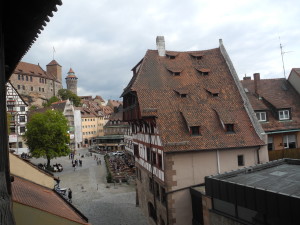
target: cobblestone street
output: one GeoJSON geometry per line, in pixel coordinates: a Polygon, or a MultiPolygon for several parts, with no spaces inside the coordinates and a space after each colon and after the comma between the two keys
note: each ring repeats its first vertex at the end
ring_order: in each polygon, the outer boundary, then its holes
{"type": "MultiPolygon", "coordinates": [[[[94,158],[94,152],[92,156],[86,156],[87,152],[88,153],[87,149],[80,149],[74,159],[83,159],[82,167],[77,167],[74,172],[69,157],[62,157],[51,160],[51,164],[60,163],[63,165],[64,170],[53,174],[61,179],[60,186],[62,188],[71,188],[73,195],[72,203],[88,218],[90,223],[94,225],[148,225],[147,220],[139,208],[135,206],[135,185],[123,183],[121,184],[107,184],[106,179],[106,170],[103,155],[96,154],[97,157],[101,159],[101,165],[97,165],[97,162],[94,158]],[[79,154],[85,156],[85,158],[80,158],[79,154]]],[[[31,161],[35,164],[41,163],[43,164],[47,161],[44,159],[38,159],[32,158],[31,161]]]]}

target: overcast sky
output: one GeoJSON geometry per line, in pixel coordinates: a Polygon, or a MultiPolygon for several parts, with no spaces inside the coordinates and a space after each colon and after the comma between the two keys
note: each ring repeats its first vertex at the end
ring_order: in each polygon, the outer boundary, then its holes
{"type": "MultiPolygon", "coordinates": [[[[105,100],[110,99],[119,100],[122,91],[128,83],[132,75],[131,69],[142,59],[148,49],[156,49],[155,36],[164,36],[167,50],[179,51],[200,50],[215,48],[219,46],[219,39],[223,39],[224,45],[241,79],[245,74],[249,76],[257,72],[261,73],[261,78],[284,78],[280,47],[280,40],[283,47],[286,76],[287,78],[292,68],[300,67],[300,21],[299,17],[300,3],[296,0],[184,0],[88,0],[62,0],[63,5],[59,6],[42,33],[22,60],[34,64],[40,63],[44,70],[53,57],[53,46],[55,49],[54,58],[62,67],[64,79],[71,66],[78,78],[78,95],[101,95],[105,100]]],[[[65,88],[65,81],[62,82],[65,88]]]]}

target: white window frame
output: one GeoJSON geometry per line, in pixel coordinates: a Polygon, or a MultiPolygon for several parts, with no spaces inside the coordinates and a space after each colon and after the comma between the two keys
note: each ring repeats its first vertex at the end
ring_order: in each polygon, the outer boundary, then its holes
{"type": "Polygon", "coordinates": [[[256,112],[256,116],[258,120],[258,121],[263,122],[267,121],[266,112],[256,112]],[[265,116],[262,116],[263,115],[265,116]]]}
{"type": "Polygon", "coordinates": [[[279,110],[278,112],[279,116],[279,120],[286,120],[290,119],[290,117],[289,110],[279,110]]]}

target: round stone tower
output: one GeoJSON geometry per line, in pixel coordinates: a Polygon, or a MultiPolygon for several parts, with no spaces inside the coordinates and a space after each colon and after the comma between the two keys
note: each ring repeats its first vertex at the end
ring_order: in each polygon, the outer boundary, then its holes
{"type": "Polygon", "coordinates": [[[69,71],[67,74],[68,74],[66,78],[64,79],[66,79],[67,89],[71,91],[75,94],[77,95],[77,79],[78,79],[75,74],[73,70],[72,69],[71,67],[69,71]]]}

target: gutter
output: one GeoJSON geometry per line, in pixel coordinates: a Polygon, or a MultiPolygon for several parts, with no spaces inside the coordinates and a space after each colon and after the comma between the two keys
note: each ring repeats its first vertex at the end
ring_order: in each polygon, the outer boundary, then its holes
{"type": "Polygon", "coordinates": [[[292,132],[296,132],[300,131],[300,129],[292,129],[290,130],[280,130],[274,131],[266,132],[266,134],[272,134],[285,133],[292,132]]]}

